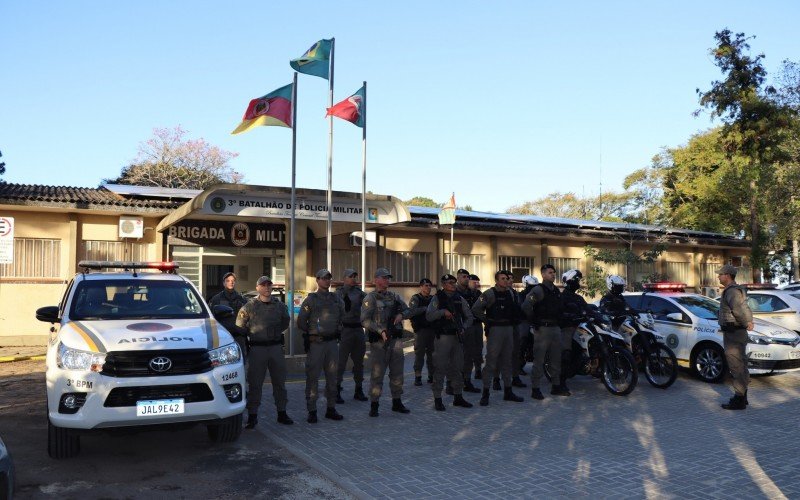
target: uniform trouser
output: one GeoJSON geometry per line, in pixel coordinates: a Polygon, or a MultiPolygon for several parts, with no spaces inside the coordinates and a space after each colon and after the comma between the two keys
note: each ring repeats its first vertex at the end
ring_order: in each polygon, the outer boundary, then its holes
{"type": "Polygon", "coordinates": [[[747,331],[743,329],[737,329],[736,331],[723,333],[723,341],[726,360],[732,379],[733,388],[736,395],[745,396],[750,379],[749,371],[747,367],[746,348],[747,341],[743,341],[737,340],[742,338],[747,339],[747,331]]]}
{"type": "Polygon", "coordinates": [[[473,325],[466,330],[464,334],[463,354],[463,365],[461,369],[464,378],[468,378],[472,372],[473,366],[478,369],[483,362],[483,329],[481,324],[473,325]]]}
{"type": "Polygon", "coordinates": [[[557,326],[544,326],[536,328],[534,335],[534,361],[531,376],[531,384],[532,388],[536,389],[540,387],[541,378],[544,373],[544,363],[546,355],[549,355],[549,362],[551,377],[551,382],[554,386],[560,384],[562,340],[561,328],[557,326]]]}
{"type": "Polygon", "coordinates": [[[510,325],[506,326],[492,326],[488,331],[486,347],[486,361],[482,376],[483,388],[485,390],[491,389],[492,381],[499,374],[502,376],[504,387],[511,387],[511,383],[513,338],[515,334],[516,327],[510,325]]]}
{"type": "Polygon", "coordinates": [[[434,398],[441,398],[445,375],[451,384],[455,395],[459,395],[463,393],[464,381],[462,375],[461,368],[463,364],[463,346],[458,340],[457,335],[440,335],[435,339],[434,356],[434,363],[437,368],[434,374],[434,378],[432,388],[434,398]]]}
{"type": "Polygon", "coordinates": [[[342,331],[341,338],[339,344],[339,354],[337,376],[337,384],[341,385],[349,356],[353,362],[353,376],[354,382],[358,385],[362,384],[364,377],[364,358],[366,351],[366,342],[363,328],[344,327],[342,331]]]}
{"type": "Polygon", "coordinates": [[[415,375],[420,376],[427,358],[428,374],[431,375],[435,372],[434,368],[436,365],[434,359],[434,345],[435,329],[426,327],[421,329],[415,333],[414,344],[415,359],[413,367],[415,375]]]}
{"type": "Polygon", "coordinates": [[[400,398],[403,392],[403,380],[404,358],[402,339],[398,338],[392,338],[385,344],[382,342],[374,342],[370,343],[370,349],[369,362],[371,366],[371,377],[370,398],[371,402],[378,402],[382,393],[383,387],[383,381],[388,367],[389,374],[391,395],[393,399],[400,398]]]}
{"type": "Polygon", "coordinates": [[[260,406],[264,381],[268,369],[272,386],[274,399],[277,411],[285,411],[288,399],[285,384],[287,372],[282,344],[273,346],[252,346],[249,352],[247,373],[248,385],[247,401],[246,406],[249,414],[255,414],[260,406]]]}
{"type": "Polygon", "coordinates": [[[339,354],[337,341],[316,342],[312,340],[306,360],[306,382],[305,393],[308,411],[316,411],[316,404],[318,397],[320,372],[324,370],[325,378],[325,396],[327,400],[327,408],[334,408],[338,391],[336,382],[339,354]]]}

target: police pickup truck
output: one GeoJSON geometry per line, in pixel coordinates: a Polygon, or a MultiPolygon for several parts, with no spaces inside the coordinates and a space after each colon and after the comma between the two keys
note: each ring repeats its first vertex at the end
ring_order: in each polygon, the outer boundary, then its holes
{"type": "MultiPolygon", "coordinates": [[[[666,344],[675,352],[679,365],[687,367],[702,380],[708,382],[720,382],[727,372],[722,335],[717,322],[719,302],[698,294],[685,293],[685,283],[653,283],[644,285],[645,292],[622,294],[628,305],[637,311],[650,312],[654,318],[656,330],[665,337],[666,344]]],[[[800,369],[800,337],[793,331],[760,319],[754,319],[754,330],[748,332],[749,340],[746,350],[750,374],[780,373],[800,369]]]]}
{"type": "MultiPolygon", "coordinates": [[[[48,421],[48,452],[52,458],[70,458],[80,451],[80,433],[91,430],[160,425],[180,426],[204,423],[212,441],[235,441],[241,434],[245,376],[241,352],[231,335],[213,318],[208,306],[191,282],[176,273],[177,264],[167,263],[81,261],[78,266],[84,269],[68,285],[60,305],[40,308],[36,313],[37,320],[52,323],[46,362],[48,421]]],[[[227,306],[215,306],[217,315],[233,314],[227,306]]]]}

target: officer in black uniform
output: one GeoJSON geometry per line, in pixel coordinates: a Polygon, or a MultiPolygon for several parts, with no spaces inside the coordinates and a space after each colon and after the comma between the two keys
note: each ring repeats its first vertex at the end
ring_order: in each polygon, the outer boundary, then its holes
{"type": "Polygon", "coordinates": [[[561,325],[561,339],[562,349],[560,379],[560,386],[567,396],[571,394],[566,384],[566,380],[570,368],[572,344],[575,331],[581,320],[588,310],[588,305],[584,298],[576,292],[581,288],[580,282],[582,278],[582,274],[580,270],[572,269],[565,272],[562,276],[562,281],[564,288],[560,296],[561,298],[564,310],[563,321],[561,325]]]}
{"type": "Polygon", "coordinates": [[[236,275],[232,272],[228,272],[222,277],[223,286],[223,290],[215,295],[209,300],[209,304],[212,308],[217,305],[224,305],[233,308],[233,316],[221,319],[220,322],[231,334],[239,345],[244,358],[247,353],[247,331],[236,326],[236,318],[242,306],[249,301],[235,289],[236,281],[236,275]]]}
{"type": "Polygon", "coordinates": [[[428,374],[428,382],[433,383],[434,363],[433,359],[434,349],[434,340],[435,332],[433,327],[426,318],[426,311],[433,297],[432,292],[433,285],[430,279],[424,278],[419,281],[420,291],[412,296],[409,302],[411,324],[415,334],[414,343],[415,360],[413,366],[415,377],[414,386],[422,386],[422,370],[427,358],[428,374]]]}
{"type": "Polygon", "coordinates": [[[611,275],[606,278],[606,282],[608,291],[601,299],[599,306],[601,311],[606,314],[612,316],[612,325],[613,329],[617,330],[624,320],[624,314],[631,311],[630,308],[622,295],[626,287],[626,283],[625,279],[617,275],[611,275]]]}
{"type": "MultiPolygon", "coordinates": [[[[463,350],[463,357],[462,366],[458,369],[463,375],[463,391],[468,392],[478,393],[481,391],[473,385],[471,381],[471,374],[474,365],[480,366],[482,359],[483,339],[482,341],[483,330],[480,322],[474,322],[464,331],[464,340],[461,346],[463,350]]],[[[481,293],[479,289],[474,287],[469,286],[471,274],[465,269],[459,269],[456,276],[456,286],[455,291],[465,300],[467,305],[470,309],[480,297],[481,293]]],[[[448,379],[447,394],[453,394],[452,384],[452,380],[448,379]]]]}
{"type": "MultiPolygon", "coordinates": [[[[483,352],[484,348],[484,335],[482,323],[476,318],[473,323],[472,328],[476,330],[476,334],[473,340],[475,343],[473,353],[476,355],[473,360],[475,373],[474,378],[479,381],[482,377],[482,366],[484,362],[483,352]]],[[[470,289],[475,290],[476,302],[481,294],[481,289],[480,278],[474,274],[470,274],[468,285],[470,289]]],[[[475,302],[469,304],[471,309],[475,302]]],[[[468,369],[465,373],[469,373],[468,369]]]]}

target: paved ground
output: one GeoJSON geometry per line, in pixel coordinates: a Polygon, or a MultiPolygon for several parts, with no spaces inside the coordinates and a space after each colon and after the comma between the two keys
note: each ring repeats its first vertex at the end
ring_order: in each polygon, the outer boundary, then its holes
{"type": "MultiPolygon", "coordinates": [[[[385,393],[379,418],[367,417],[369,404],[352,400],[353,381],[345,381],[346,404],[337,407],[346,420],[335,422],[320,418],[320,424],[306,424],[302,382],[289,383],[289,411],[299,425],[278,428],[270,418],[267,423],[257,429],[358,497],[431,498],[629,497],[634,498],[775,498],[800,496],[800,456],[797,452],[797,416],[800,412],[800,374],[753,378],[749,409],[743,412],[722,411],[718,403],[730,397],[727,386],[703,384],[683,372],[671,389],[653,389],[642,376],[638,388],[628,397],[611,396],[597,379],[579,378],[570,384],[574,396],[537,402],[529,398],[529,389],[514,389],[526,398],[524,403],[502,402],[502,393],[493,391],[490,407],[477,406],[478,395],[467,395],[474,409],[454,408],[448,403],[447,412],[434,412],[430,386],[414,387],[409,373],[412,356],[406,355],[405,403],[413,410],[409,416],[390,412],[390,400],[385,393]]],[[[269,416],[275,415],[268,385],[263,396],[269,416]]]]}

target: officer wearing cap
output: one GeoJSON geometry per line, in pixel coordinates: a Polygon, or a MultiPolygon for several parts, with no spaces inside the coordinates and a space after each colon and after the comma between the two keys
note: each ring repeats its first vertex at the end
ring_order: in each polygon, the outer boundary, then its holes
{"type": "Polygon", "coordinates": [[[335,293],[343,302],[345,309],[345,315],[342,322],[343,326],[341,338],[339,344],[339,358],[337,378],[337,396],[336,403],[341,404],[345,403],[341,396],[343,376],[349,358],[352,358],[353,370],[353,379],[355,383],[354,399],[360,401],[368,400],[363,390],[364,368],[364,358],[366,351],[366,341],[363,328],[360,321],[361,308],[363,300],[366,295],[357,284],[358,274],[355,269],[347,268],[343,273],[343,286],[336,289],[335,293]]]}
{"type": "Polygon", "coordinates": [[[746,302],[747,297],[746,288],[737,284],[735,280],[738,269],[731,265],[724,265],[717,272],[720,283],[724,288],[720,301],[718,321],[723,334],[723,341],[726,361],[731,375],[734,395],[728,402],[721,405],[723,409],[734,410],[744,410],[748,404],[747,393],[750,378],[747,366],[746,347],[748,340],[748,331],[754,328],[752,313],[746,302]]]}
{"type": "Polygon", "coordinates": [[[306,364],[306,385],[305,392],[308,414],[307,423],[314,423],[318,422],[316,404],[318,396],[320,372],[324,370],[326,383],[325,392],[327,403],[325,418],[333,420],[342,420],[343,416],[338,413],[335,408],[337,393],[336,381],[338,370],[339,355],[337,342],[340,337],[345,310],[344,303],[334,294],[329,291],[332,275],[327,269],[321,269],[316,273],[317,291],[308,294],[301,306],[296,325],[308,339],[308,346],[306,364]]]}
{"type": "Polygon", "coordinates": [[[233,311],[233,315],[229,317],[221,319],[220,322],[231,334],[239,345],[243,354],[246,355],[247,351],[247,331],[236,327],[236,318],[242,306],[249,301],[235,289],[237,277],[232,271],[224,274],[222,278],[223,290],[216,294],[209,300],[209,304],[212,308],[218,305],[222,305],[230,307],[233,311]]]}
{"type": "MultiPolygon", "coordinates": [[[[474,378],[479,381],[482,377],[482,372],[481,370],[484,360],[483,356],[484,344],[483,324],[479,321],[475,317],[471,328],[476,330],[476,334],[473,338],[474,343],[472,353],[476,354],[473,359],[475,373],[474,378]]],[[[475,291],[476,299],[480,297],[481,293],[481,289],[480,278],[474,274],[470,274],[468,284],[469,288],[475,291]]],[[[464,374],[468,374],[470,370],[464,370],[464,374]]],[[[465,357],[465,364],[470,361],[465,357]]],[[[470,311],[474,302],[470,305],[470,311]]]]}
{"type": "Polygon", "coordinates": [[[413,366],[415,377],[414,386],[422,386],[422,370],[427,357],[428,377],[428,382],[433,383],[434,363],[434,340],[435,332],[433,326],[426,318],[426,311],[433,297],[432,292],[433,285],[430,279],[424,278],[419,281],[419,293],[413,295],[409,302],[411,324],[415,334],[414,345],[415,360],[413,366]]]}
{"type": "MultiPolygon", "coordinates": [[[[483,346],[482,337],[482,328],[479,322],[473,322],[471,326],[467,327],[464,333],[464,341],[462,347],[464,351],[462,365],[459,370],[463,375],[463,381],[464,391],[477,393],[481,391],[472,384],[471,377],[473,366],[477,364],[478,368],[482,362],[482,350],[483,346]]],[[[469,286],[470,274],[468,270],[462,268],[457,271],[456,278],[456,291],[466,302],[468,307],[471,308],[479,298],[481,294],[480,290],[469,286]]],[[[448,376],[447,394],[453,394],[452,381],[448,376]]]]}
{"type": "Polygon", "coordinates": [[[463,383],[461,369],[463,365],[463,352],[462,345],[464,332],[469,328],[473,319],[466,300],[456,291],[456,277],[450,274],[446,274],[441,277],[442,290],[438,291],[429,303],[426,313],[426,318],[435,328],[434,362],[437,369],[434,373],[434,382],[432,387],[436,411],[446,411],[442,399],[442,393],[445,375],[451,383],[453,390],[454,398],[453,405],[468,408],[473,406],[463,398],[463,383]]]}
{"type": "Polygon", "coordinates": [[[388,268],[378,268],[374,276],[375,290],[366,295],[361,312],[361,322],[367,333],[370,345],[371,383],[370,392],[371,406],[369,414],[373,418],[379,416],[379,400],[382,393],[383,383],[388,367],[392,400],[392,411],[407,414],[411,411],[403,405],[401,398],[403,391],[403,372],[404,364],[402,338],[403,333],[402,320],[408,318],[410,310],[399,296],[388,289],[392,276],[388,268]]]}
{"type": "Polygon", "coordinates": [[[522,403],[523,399],[512,392],[511,379],[511,358],[513,339],[517,325],[521,319],[520,307],[510,289],[512,275],[510,271],[501,270],[495,273],[495,286],[485,291],[475,303],[472,308],[472,313],[485,324],[487,340],[486,362],[482,377],[483,389],[479,405],[484,406],[489,404],[490,387],[493,379],[499,372],[502,377],[504,385],[504,400],[522,403]]]}
{"type": "Polygon", "coordinates": [[[246,427],[252,429],[257,423],[257,414],[261,401],[264,379],[268,369],[273,390],[273,396],[278,413],[277,422],[284,424],[293,424],[293,420],[287,415],[286,408],[288,400],[285,385],[287,372],[283,349],[284,333],[290,322],[287,306],[271,295],[273,283],[268,276],[261,276],[257,281],[258,296],[244,305],[237,315],[236,326],[244,329],[248,332],[250,348],[247,376],[248,385],[247,400],[248,421],[246,427]]]}

